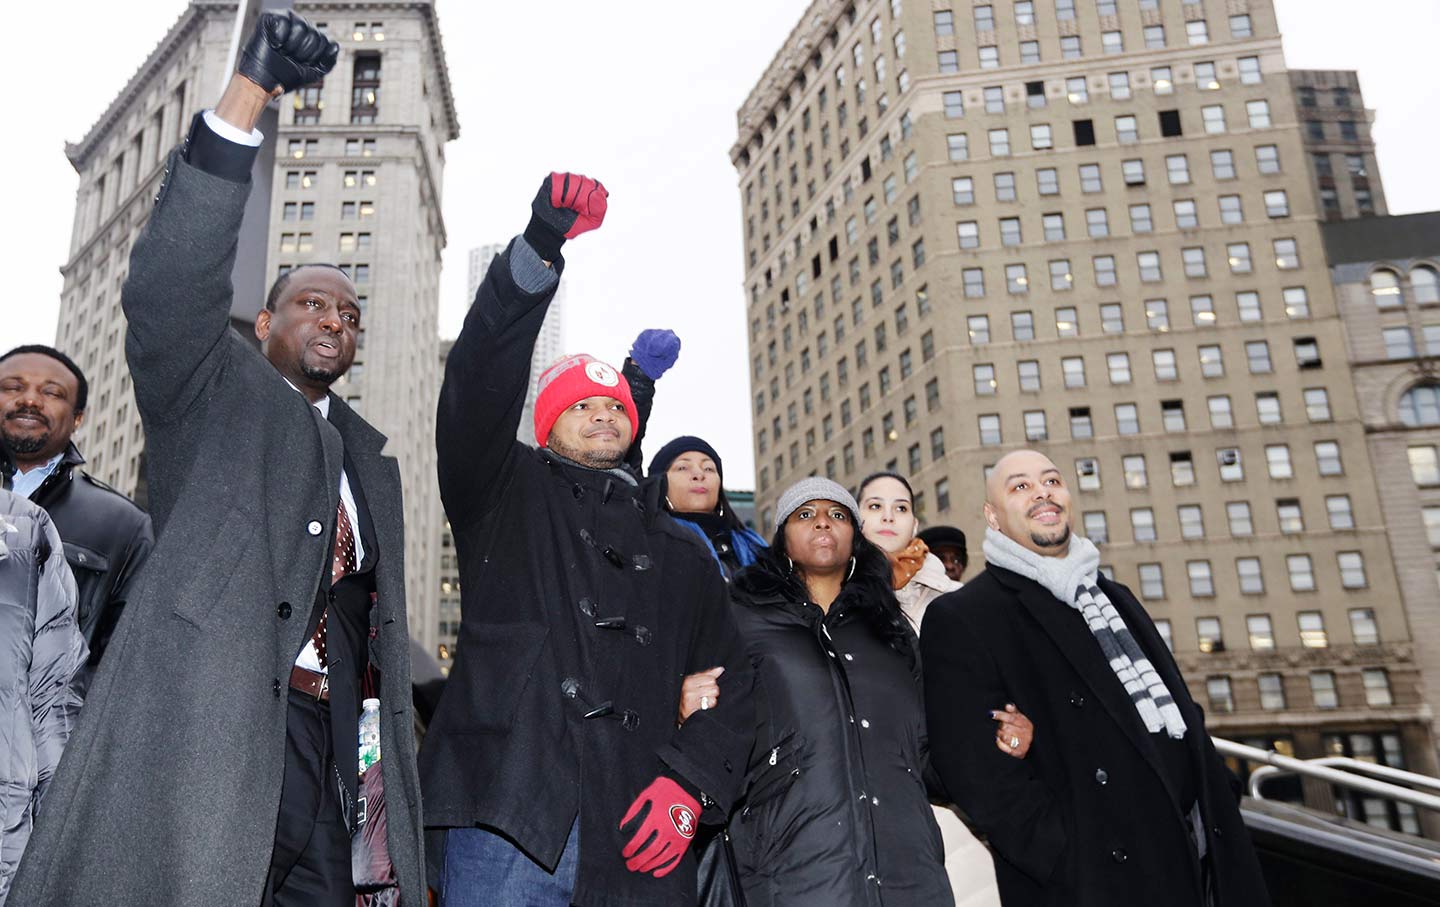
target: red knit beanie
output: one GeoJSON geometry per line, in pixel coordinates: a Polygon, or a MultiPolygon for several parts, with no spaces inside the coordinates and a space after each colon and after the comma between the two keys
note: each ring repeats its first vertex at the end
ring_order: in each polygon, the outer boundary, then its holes
{"type": "Polygon", "coordinates": [[[584,353],[563,357],[541,373],[537,383],[538,391],[534,411],[535,432],[537,445],[545,448],[553,425],[563,411],[579,401],[592,396],[611,397],[623,403],[631,423],[632,439],[638,417],[628,383],[617,369],[584,353]]]}

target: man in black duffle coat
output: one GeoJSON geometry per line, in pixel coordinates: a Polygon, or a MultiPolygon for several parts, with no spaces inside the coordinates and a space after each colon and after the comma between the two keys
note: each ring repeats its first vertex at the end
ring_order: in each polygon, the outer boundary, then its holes
{"type": "Polygon", "coordinates": [[[931,604],[921,637],[931,758],[948,791],[992,848],[1002,900],[1009,907],[1107,907],[1161,904],[1171,907],[1260,907],[1270,904],[1253,847],[1238,810],[1236,781],[1216,753],[1180,672],[1149,616],[1128,589],[1098,574],[1098,588],[1114,607],[1173,700],[1185,727],[1183,737],[1150,731],[1080,611],[1060,599],[1036,579],[996,565],[996,550],[1026,548],[1030,564],[1065,558],[1072,545],[1089,543],[1070,535],[1070,492],[1055,465],[1041,453],[1020,450],[999,460],[987,485],[987,568],[963,587],[931,604]],[[1035,735],[1026,759],[1016,761],[997,749],[989,713],[996,702],[1012,702],[1034,721],[1035,735]]]}
{"type": "Polygon", "coordinates": [[[147,442],[149,487],[158,540],[99,670],[19,871],[10,903],[28,905],[288,905],[354,907],[350,829],[357,825],[357,727],[361,673],[369,663],[378,668],[388,847],[405,905],[425,904],[404,594],[401,492],[396,461],[380,453],[386,439],[325,388],[350,366],[361,322],[353,284],[336,267],[302,266],[277,282],[255,324],[263,354],[230,329],[231,273],[259,133],[252,129],[269,98],[322,76],[334,63],[337,46],[296,16],[265,13],[219,106],[195,118],[184,146],[170,154],[154,212],[133,249],[121,303],[128,320],[126,350],[147,442]]]}
{"type": "Polygon", "coordinates": [[[531,225],[490,265],[447,362],[436,424],[441,495],[456,539],[464,609],[457,658],[420,754],[427,825],[445,831],[438,885],[443,905],[673,905],[695,902],[695,862],[689,849],[696,821],[722,822],[743,777],[753,724],[749,667],[729,610],[725,584],[708,550],[666,514],[659,487],[642,490],[621,463],[635,429],[634,402],[617,369],[583,354],[563,359],[541,375],[535,409],[537,450],[515,440],[526,392],[533,346],[564,266],[559,249],[566,238],[600,225],[607,203],[603,186],[573,174],[551,174],[534,201],[531,225]],[[682,679],[688,673],[723,665],[719,702],[675,726],[682,679]]]}

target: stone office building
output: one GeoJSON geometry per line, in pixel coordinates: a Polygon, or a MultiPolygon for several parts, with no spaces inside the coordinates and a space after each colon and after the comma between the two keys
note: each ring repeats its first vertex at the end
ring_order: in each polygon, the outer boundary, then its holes
{"type": "MultiPolygon", "coordinates": [[[[271,186],[260,291],[282,272],[305,262],[339,263],[354,279],[362,303],[364,332],[353,369],[334,389],[390,439],[387,449],[400,463],[405,498],[407,598],[413,636],[433,652],[441,513],[434,466],[434,416],[438,387],[438,280],[446,234],[440,207],[446,144],[459,134],[436,12],[431,2],[296,2],[294,8],[341,43],[339,62],[324,82],[285,96],[280,107],[272,172],[255,175],[256,186],[271,186]]],[[[92,382],[90,415],[78,438],[96,475],[127,494],[143,496],[143,436],[123,352],[125,321],[118,304],[131,246],[148,217],[168,151],[185,134],[193,112],[215,101],[226,83],[237,4],[220,0],[193,0],[91,129],[65,150],[79,177],[70,253],[64,276],[56,343],[85,369],[92,382]]],[[[246,332],[263,299],[257,297],[248,308],[239,300],[237,327],[246,332]]]]}

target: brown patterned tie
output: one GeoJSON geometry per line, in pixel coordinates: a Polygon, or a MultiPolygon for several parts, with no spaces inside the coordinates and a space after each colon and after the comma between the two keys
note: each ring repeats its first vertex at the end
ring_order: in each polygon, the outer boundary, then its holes
{"type": "MultiPolygon", "coordinates": [[[[338,505],[336,521],[335,546],[332,561],[332,586],[338,583],[343,577],[357,569],[354,532],[342,497],[338,505]]],[[[327,665],[326,637],[328,612],[327,606],[322,615],[312,640],[319,660],[322,665],[327,665]]]]}

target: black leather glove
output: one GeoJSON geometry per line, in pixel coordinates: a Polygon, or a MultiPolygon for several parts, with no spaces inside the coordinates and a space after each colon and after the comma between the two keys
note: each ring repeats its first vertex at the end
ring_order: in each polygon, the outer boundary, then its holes
{"type": "Polygon", "coordinates": [[[241,55],[237,71],[271,94],[276,87],[290,91],[323,78],[335,65],[339,50],[338,44],[330,39],[303,18],[292,11],[282,13],[268,12],[262,14],[241,55]]]}

